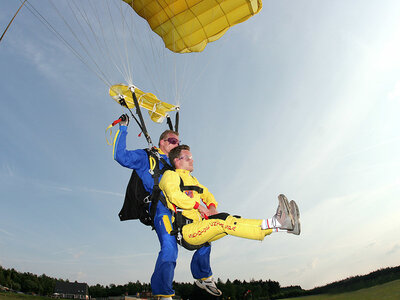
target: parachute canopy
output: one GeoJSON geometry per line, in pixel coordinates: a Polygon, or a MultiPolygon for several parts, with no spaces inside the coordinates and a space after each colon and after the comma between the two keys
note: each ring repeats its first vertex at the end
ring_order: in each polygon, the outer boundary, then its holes
{"type": "Polygon", "coordinates": [[[134,91],[138,101],[140,107],[147,109],[150,117],[153,121],[158,123],[162,123],[167,116],[169,111],[175,111],[179,109],[179,107],[174,105],[169,104],[165,102],[160,101],[154,94],[150,93],[145,93],[138,88],[133,86],[129,87],[126,85],[121,84],[117,84],[110,87],[109,92],[110,96],[117,102],[121,105],[120,101],[123,97],[128,108],[133,108],[135,107],[132,93],[131,88],[134,91]]]}
{"type": "Polygon", "coordinates": [[[207,43],[212,42],[220,38],[228,29],[236,24],[243,22],[260,11],[262,7],[262,0],[166,0],[162,1],[152,0],[122,0],[127,3],[142,17],[146,19],[152,30],[162,38],[167,48],[174,52],[181,53],[196,52],[200,52],[206,47],[207,43]]]}

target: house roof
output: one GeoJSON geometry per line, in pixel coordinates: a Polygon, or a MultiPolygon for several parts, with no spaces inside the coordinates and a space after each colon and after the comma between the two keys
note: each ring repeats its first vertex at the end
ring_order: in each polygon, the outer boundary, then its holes
{"type": "Polygon", "coordinates": [[[55,285],[54,293],[67,294],[73,294],[88,295],[89,291],[87,283],[69,282],[67,282],[57,281],[55,285]]]}

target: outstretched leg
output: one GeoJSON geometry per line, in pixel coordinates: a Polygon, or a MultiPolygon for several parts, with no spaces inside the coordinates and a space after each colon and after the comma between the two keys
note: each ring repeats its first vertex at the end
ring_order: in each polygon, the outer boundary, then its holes
{"type": "Polygon", "coordinates": [[[259,240],[263,240],[265,236],[271,234],[274,230],[283,229],[291,232],[295,234],[300,234],[299,230],[295,230],[295,224],[299,225],[298,219],[299,215],[297,206],[295,202],[290,205],[287,199],[284,195],[279,195],[279,205],[276,213],[271,219],[262,220],[238,218],[225,213],[221,213],[215,218],[192,223],[184,226],[182,231],[185,241],[193,245],[199,245],[208,242],[214,241],[226,235],[231,235],[249,239],[259,240]]]}

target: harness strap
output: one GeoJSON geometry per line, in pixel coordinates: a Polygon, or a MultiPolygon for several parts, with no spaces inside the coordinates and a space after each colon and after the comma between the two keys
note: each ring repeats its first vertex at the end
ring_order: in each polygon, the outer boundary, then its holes
{"type": "MultiPolygon", "coordinates": [[[[176,236],[177,243],[186,249],[190,251],[196,250],[202,247],[211,245],[208,242],[200,245],[193,245],[186,242],[183,238],[182,230],[183,226],[194,222],[190,219],[185,217],[182,213],[182,209],[177,208],[175,213],[173,212],[175,219],[173,223],[173,225],[174,229],[172,230],[170,234],[176,236]]],[[[203,193],[203,188],[196,186],[185,186],[183,181],[181,177],[180,179],[180,188],[182,192],[186,191],[193,190],[201,194],[203,193]]]]}
{"type": "Polygon", "coordinates": [[[180,187],[181,191],[186,191],[191,190],[195,191],[200,194],[204,193],[203,192],[203,188],[202,188],[198,186],[185,186],[183,181],[181,177],[180,180],[180,187]]]}
{"type": "Polygon", "coordinates": [[[207,242],[200,245],[193,245],[186,242],[183,237],[182,230],[183,226],[189,224],[193,223],[193,220],[190,219],[185,217],[182,213],[182,209],[177,209],[177,210],[174,214],[175,219],[173,223],[173,225],[174,229],[171,231],[170,235],[175,235],[176,237],[177,243],[186,249],[190,251],[196,250],[201,248],[205,246],[209,246],[211,245],[207,242]]]}
{"type": "Polygon", "coordinates": [[[162,174],[167,170],[171,170],[172,168],[165,159],[161,157],[155,148],[150,149],[145,149],[148,154],[150,162],[150,169],[149,171],[152,175],[154,182],[153,187],[153,191],[150,197],[151,206],[150,209],[150,216],[153,221],[155,216],[158,202],[159,200],[167,208],[167,204],[166,200],[162,194],[159,185],[159,179],[162,174]],[[160,169],[160,160],[164,166],[160,169]]]}

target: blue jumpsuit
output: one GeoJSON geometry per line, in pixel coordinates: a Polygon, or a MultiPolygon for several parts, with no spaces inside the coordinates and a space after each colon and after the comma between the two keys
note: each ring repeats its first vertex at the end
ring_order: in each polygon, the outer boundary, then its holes
{"type": "MultiPolygon", "coordinates": [[[[175,295],[172,285],[178,252],[177,243],[175,237],[169,234],[167,229],[171,227],[171,212],[160,202],[158,202],[154,222],[155,229],[160,243],[161,249],[158,256],[153,274],[151,278],[151,286],[153,295],[158,296],[171,296],[175,295]]],[[[149,159],[147,153],[144,149],[139,149],[131,151],[126,149],[127,126],[120,126],[120,129],[117,133],[114,142],[114,158],[118,163],[127,168],[134,169],[142,180],[146,191],[152,194],[154,180],[149,172],[150,166],[149,159]]],[[[212,276],[210,264],[210,258],[211,246],[199,248],[194,254],[191,263],[191,270],[192,274],[195,279],[203,279],[212,276]]],[[[161,156],[169,163],[168,157],[159,150],[161,156]]],[[[163,166],[162,161],[160,163],[160,170],[163,166]]]]}

